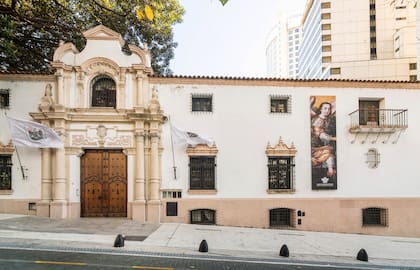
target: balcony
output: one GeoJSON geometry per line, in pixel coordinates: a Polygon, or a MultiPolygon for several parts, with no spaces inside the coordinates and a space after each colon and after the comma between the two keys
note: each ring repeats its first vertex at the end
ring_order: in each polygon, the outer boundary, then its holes
{"type": "Polygon", "coordinates": [[[354,111],[349,114],[350,118],[350,127],[349,132],[356,135],[352,143],[356,139],[358,134],[366,134],[365,139],[361,141],[364,143],[370,134],[376,134],[376,139],[373,140],[372,143],[376,142],[380,135],[384,134],[388,134],[388,138],[383,141],[384,144],[393,133],[398,133],[396,140],[392,141],[394,143],[398,140],[400,133],[408,127],[408,109],[374,109],[359,109],[354,111]]]}

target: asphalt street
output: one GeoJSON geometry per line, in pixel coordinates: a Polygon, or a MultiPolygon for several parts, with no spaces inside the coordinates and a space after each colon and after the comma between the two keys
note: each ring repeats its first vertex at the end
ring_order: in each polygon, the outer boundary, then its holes
{"type": "Polygon", "coordinates": [[[212,256],[183,256],[174,254],[131,253],[115,251],[116,252],[106,251],[88,251],[80,252],[68,250],[59,251],[55,250],[39,249],[26,247],[16,248],[0,248],[0,269],[5,270],[24,270],[28,269],[32,270],[59,269],[81,269],[85,270],[98,269],[121,269],[180,270],[210,270],[214,269],[229,270],[278,269],[278,270],[287,269],[314,270],[329,269],[333,270],[354,269],[366,270],[391,269],[408,269],[413,270],[419,268],[400,268],[359,263],[350,264],[336,263],[308,262],[283,258],[267,260],[226,257],[222,256],[218,257],[212,256]]]}

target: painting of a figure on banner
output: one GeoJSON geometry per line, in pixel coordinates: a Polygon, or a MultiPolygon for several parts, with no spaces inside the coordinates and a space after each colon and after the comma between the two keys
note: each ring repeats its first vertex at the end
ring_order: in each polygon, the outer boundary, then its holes
{"type": "Polygon", "coordinates": [[[312,189],[337,189],[337,171],[336,138],[336,103],[335,96],[310,96],[310,103],[311,129],[311,146],[312,180],[312,189]]]}

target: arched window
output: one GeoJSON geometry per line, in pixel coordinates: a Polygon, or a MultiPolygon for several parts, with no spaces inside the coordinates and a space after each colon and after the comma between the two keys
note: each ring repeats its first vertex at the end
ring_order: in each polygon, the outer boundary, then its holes
{"type": "Polygon", "coordinates": [[[92,84],[92,107],[111,107],[116,108],[116,85],[113,79],[109,77],[104,75],[100,75],[93,79],[92,84]]]}

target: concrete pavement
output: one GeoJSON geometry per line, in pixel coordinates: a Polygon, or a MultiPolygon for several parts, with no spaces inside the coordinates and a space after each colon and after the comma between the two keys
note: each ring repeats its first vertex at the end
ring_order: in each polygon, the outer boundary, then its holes
{"type": "Polygon", "coordinates": [[[166,223],[161,225],[145,224],[123,218],[86,218],[66,220],[56,220],[31,216],[0,214],[0,246],[10,247],[27,245],[41,247],[73,248],[86,249],[114,250],[113,245],[116,234],[121,233],[127,236],[124,247],[120,249],[129,252],[144,252],[178,254],[183,256],[188,255],[217,256],[268,259],[279,258],[279,250],[284,243],[288,246],[290,253],[290,259],[309,261],[347,263],[363,263],[356,260],[357,253],[362,247],[367,251],[369,258],[367,265],[385,265],[414,267],[420,269],[420,238],[392,237],[346,234],[286,230],[233,227],[166,223]],[[198,247],[203,238],[208,242],[209,253],[198,253],[198,247]]]}

